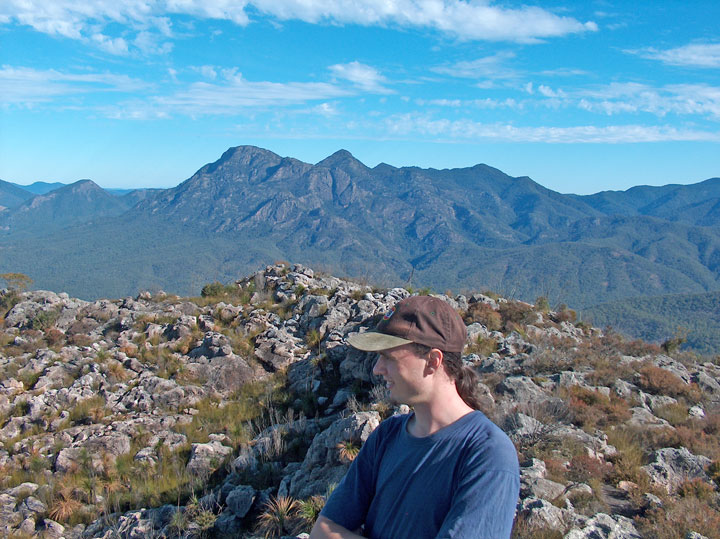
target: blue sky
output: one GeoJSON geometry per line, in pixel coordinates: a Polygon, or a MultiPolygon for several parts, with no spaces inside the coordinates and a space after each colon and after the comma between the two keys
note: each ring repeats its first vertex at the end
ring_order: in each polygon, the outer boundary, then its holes
{"type": "Polygon", "coordinates": [[[506,2],[443,0],[4,0],[0,4],[0,179],[26,184],[37,180],[71,182],[88,177],[103,187],[168,187],[176,185],[231,146],[251,143],[313,164],[343,147],[369,166],[383,163],[452,169],[484,162],[514,176],[526,175],[552,190],[584,194],[642,184],[693,183],[720,175],[720,4],[717,0],[616,2],[610,1],[506,2]]]}

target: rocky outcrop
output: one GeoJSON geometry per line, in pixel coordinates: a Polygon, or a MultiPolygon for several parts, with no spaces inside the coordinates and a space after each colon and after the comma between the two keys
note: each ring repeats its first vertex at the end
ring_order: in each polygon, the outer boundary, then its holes
{"type": "MultiPolygon", "coordinates": [[[[347,335],[370,330],[391,305],[410,294],[406,289],[377,290],[297,265],[276,264],[230,285],[230,292],[217,303],[142,292],[137,298],[85,302],[50,292],[30,291],[6,314],[0,335],[0,535],[20,532],[55,537],[141,537],[146,536],[239,535],[250,531],[269,501],[285,496],[315,504],[342,478],[356,452],[382,419],[394,411],[372,374],[374,356],[348,347],[347,335]],[[135,488],[161,476],[179,478],[171,499],[143,495],[135,488]],[[117,491],[136,503],[131,511],[117,512],[113,505],[117,491]],[[70,526],[62,507],[84,514],[85,525],[70,526]]],[[[518,503],[518,522],[527,529],[575,538],[640,538],[657,509],[671,507],[682,495],[706,496],[709,515],[717,501],[718,419],[720,368],[713,363],[662,354],[652,347],[626,347],[615,337],[530,306],[480,294],[439,296],[464,315],[468,328],[467,365],[476,369],[486,414],[509,433],[521,457],[521,498],[518,503]]]]}

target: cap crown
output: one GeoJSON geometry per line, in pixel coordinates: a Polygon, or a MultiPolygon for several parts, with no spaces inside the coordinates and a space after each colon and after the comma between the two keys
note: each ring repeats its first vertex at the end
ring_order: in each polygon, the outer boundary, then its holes
{"type": "Polygon", "coordinates": [[[388,311],[374,331],[391,335],[443,351],[462,353],[467,337],[467,329],[461,317],[451,306],[441,299],[430,296],[412,296],[401,301],[388,311]]]}

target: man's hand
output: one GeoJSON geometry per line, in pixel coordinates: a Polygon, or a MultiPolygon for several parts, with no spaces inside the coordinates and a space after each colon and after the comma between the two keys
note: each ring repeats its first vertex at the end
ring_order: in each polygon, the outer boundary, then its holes
{"type": "Polygon", "coordinates": [[[319,516],[310,534],[310,539],[363,539],[362,536],[356,534],[337,524],[331,520],[323,516],[319,516]]]}

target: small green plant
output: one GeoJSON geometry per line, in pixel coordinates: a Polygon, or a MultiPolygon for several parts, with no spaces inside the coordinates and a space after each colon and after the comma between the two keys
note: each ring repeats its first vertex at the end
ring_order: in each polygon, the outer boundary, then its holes
{"type": "Polygon", "coordinates": [[[324,506],[326,502],[326,497],[315,495],[307,499],[299,502],[299,507],[298,514],[304,523],[306,528],[308,529],[312,528],[324,506]]]}
{"type": "Polygon", "coordinates": [[[31,323],[32,329],[37,330],[45,330],[51,328],[58,319],[60,314],[59,310],[48,310],[39,312],[33,319],[31,323]]]}

